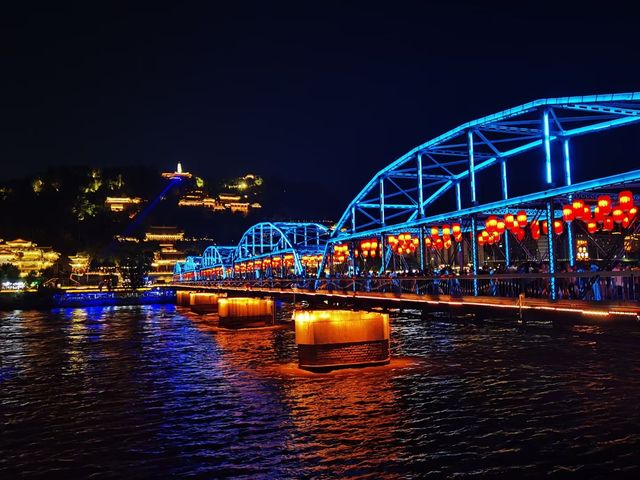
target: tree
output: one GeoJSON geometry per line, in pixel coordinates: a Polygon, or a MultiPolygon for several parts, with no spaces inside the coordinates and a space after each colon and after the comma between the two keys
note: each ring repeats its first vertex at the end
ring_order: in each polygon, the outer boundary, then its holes
{"type": "Polygon", "coordinates": [[[5,282],[15,282],[19,280],[20,276],[20,270],[15,266],[9,263],[5,263],[0,265],[0,283],[5,282]]]}
{"type": "Polygon", "coordinates": [[[145,282],[145,278],[151,269],[151,265],[152,261],[150,256],[144,253],[139,253],[126,256],[119,261],[118,268],[119,271],[122,276],[125,285],[134,290],[144,286],[145,282]]]}

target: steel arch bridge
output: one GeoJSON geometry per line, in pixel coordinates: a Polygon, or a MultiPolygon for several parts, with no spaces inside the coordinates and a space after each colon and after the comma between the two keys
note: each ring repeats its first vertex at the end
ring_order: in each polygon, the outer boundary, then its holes
{"type": "Polygon", "coordinates": [[[229,246],[224,246],[210,245],[202,252],[202,268],[201,272],[204,279],[222,278],[225,279],[231,276],[233,267],[234,255],[237,247],[229,246]]]}
{"type": "Polygon", "coordinates": [[[537,100],[466,123],[414,148],[377,173],[356,196],[345,210],[332,233],[327,252],[332,244],[401,231],[416,231],[430,224],[456,219],[469,220],[463,229],[476,231],[474,219],[478,214],[503,213],[518,206],[532,206],[539,209],[543,219],[550,209],[547,204],[551,199],[640,180],[640,171],[636,170],[605,178],[598,178],[577,184],[572,183],[571,142],[574,138],[640,122],[640,92],[552,98],[537,100]],[[510,174],[524,158],[530,159],[536,149],[540,150],[539,158],[542,184],[537,192],[517,197],[509,197],[510,174]],[[478,203],[477,190],[482,189],[476,174],[489,169],[498,170],[500,178],[499,189],[492,185],[488,189],[499,190],[500,200],[482,205],[478,203]]]}
{"type": "Polygon", "coordinates": [[[329,237],[329,230],[326,226],[316,223],[280,222],[263,222],[252,226],[244,233],[234,252],[234,263],[239,264],[246,262],[253,262],[264,259],[269,260],[275,257],[291,259],[292,266],[296,275],[302,275],[305,270],[303,259],[310,256],[322,255],[329,237]]]}

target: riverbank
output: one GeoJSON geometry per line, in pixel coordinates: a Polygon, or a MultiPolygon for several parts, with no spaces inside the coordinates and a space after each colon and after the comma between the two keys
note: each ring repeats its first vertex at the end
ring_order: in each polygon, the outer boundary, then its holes
{"type": "Polygon", "coordinates": [[[175,302],[175,289],[155,288],[135,291],[121,290],[107,292],[91,289],[66,291],[57,289],[17,291],[6,291],[0,292],[0,310],[45,310],[53,308],[85,307],[92,306],[113,306],[136,305],[166,304],[175,302]]]}

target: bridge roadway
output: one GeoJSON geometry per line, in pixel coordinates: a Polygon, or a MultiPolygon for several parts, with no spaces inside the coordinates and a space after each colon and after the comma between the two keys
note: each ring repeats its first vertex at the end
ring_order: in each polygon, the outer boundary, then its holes
{"type": "Polygon", "coordinates": [[[181,290],[224,292],[233,296],[270,296],[288,301],[307,300],[313,306],[326,306],[325,301],[334,306],[358,309],[370,309],[375,307],[415,309],[425,312],[444,312],[454,316],[460,316],[472,314],[478,319],[495,318],[510,318],[540,321],[601,324],[619,322],[640,324],[640,304],[636,301],[590,301],[571,299],[563,299],[554,301],[544,298],[481,296],[454,296],[446,294],[426,294],[360,291],[354,290],[310,290],[289,285],[285,286],[277,286],[239,281],[231,282],[201,281],[176,283],[168,286],[181,290]]]}

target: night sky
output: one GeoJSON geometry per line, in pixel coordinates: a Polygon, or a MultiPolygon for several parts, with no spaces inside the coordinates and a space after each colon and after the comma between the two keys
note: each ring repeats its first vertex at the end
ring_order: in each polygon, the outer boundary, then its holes
{"type": "Polygon", "coordinates": [[[49,8],[5,11],[1,17],[3,61],[0,153],[2,160],[1,181],[59,165],[152,165],[165,170],[180,160],[190,171],[208,177],[235,175],[250,171],[294,183],[301,180],[325,183],[341,205],[346,205],[375,172],[411,148],[463,122],[541,97],[640,90],[638,23],[636,13],[613,2],[601,2],[599,9],[584,3],[579,10],[563,9],[561,3],[527,2],[260,2],[177,2],[169,7],[136,8],[118,2],[86,2],[63,8],[53,2],[49,8]]]}

